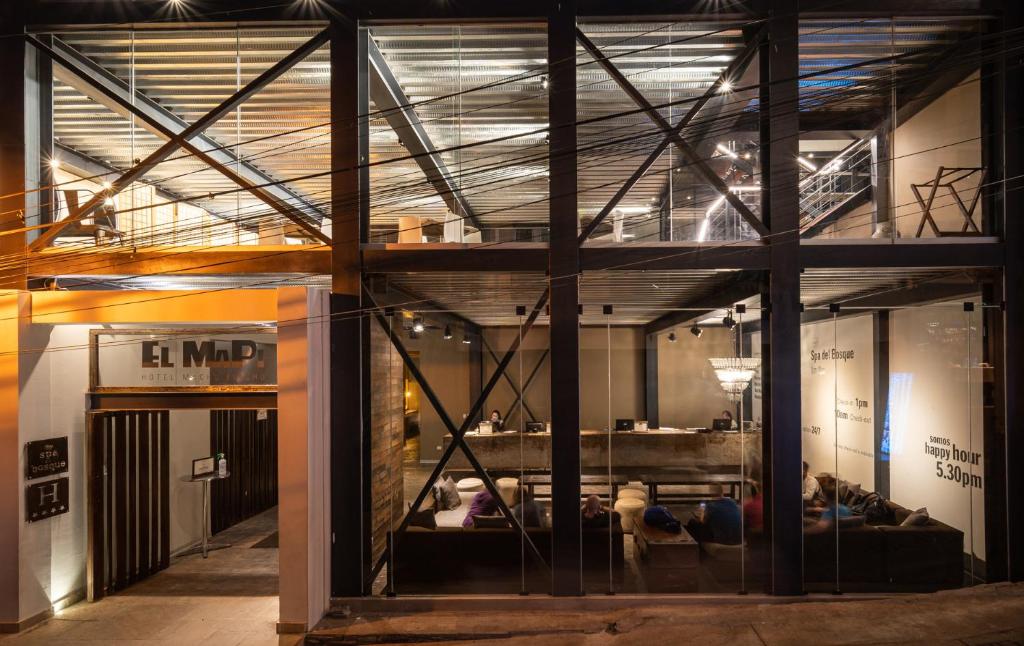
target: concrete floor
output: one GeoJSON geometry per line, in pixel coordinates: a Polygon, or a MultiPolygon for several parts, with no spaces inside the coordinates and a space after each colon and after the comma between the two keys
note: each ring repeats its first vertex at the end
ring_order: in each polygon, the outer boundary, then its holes
{"type": "Polygon", "coordinates": [[[214,644],[221,646],[291,646],[302,640],[298,636],[278,637],[276,633],[278,614],[278,550],[274,548],[256,548],[250,546],[277,530],[276,507],[216,535],[216,541],[230,543],[231,547],[211,552],[205,561],[199,554],[173,559],[169,568],[135,585],[95,603],[81,602],[62,611],[55,617],[19,634],[0,638],[0,646],[24,646],[50,644],[65,646],[81,644],[171,645],[214,644]]]}
{"type": "Polygon", "coordinates": [[[477,600],[427,601],[392,604],[392,612],[357,612],[346,618],[327,619],[305,642],[309,644],[456,644],[489,643],[502,646],[562,646],[620,644],[640,644],[657,646],[681,644],[759,646],[798,646],[844,644],[918,644],[932,646],[1007,646],[1024,643],[1024,584],[997,584],[927,595],[907,595],[889,598],[822,597],[785,602],[749,597],[742,601],[734,595],[720,600],[696,599],[665,603],[637,597],[589,597],[578,601],[535,597],[519,600],[477,600]],[[484,609],[487,602],[500,609],[484,609]]]}

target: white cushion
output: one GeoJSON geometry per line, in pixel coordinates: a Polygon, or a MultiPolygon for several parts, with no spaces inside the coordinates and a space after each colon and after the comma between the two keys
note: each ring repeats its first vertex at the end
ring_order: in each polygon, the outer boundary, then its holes
{"type": "Polygon", "coordinates": [[[634,524],[641,516],[646,506],[645,501],[634,498],[620,498],[615,503],[614,510],[620,513],[621,523],[624,532],[632,532],[634,524]]]}
{"type": "Polygon", "coordinates": [[[513,499],[515,491],[518,485],[518,479],[510,477],[505,477],[503,478],[499,478],[495,483],[498,489],[502,499],[508,507],[514,506],[513,499]]]}
{"type": "Polygon", "coordinates": [[[484,485],[482,480],[478,478],[465,478],[457,481],[457,488],[459,492],[479,492],[484,490],[484,485]]]}
{"type": "Polygon", "coordinates": [[[648,498],[647,492],[636,488],[620,488],[618,494],[618,500],[631,499],[635,499],[640,500],[646,503],[648,498]]]}

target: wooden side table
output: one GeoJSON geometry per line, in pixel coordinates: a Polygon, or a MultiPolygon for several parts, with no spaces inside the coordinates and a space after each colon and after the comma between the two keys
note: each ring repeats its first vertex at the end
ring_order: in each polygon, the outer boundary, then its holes
{"type": "Polygon", "coordinates": [[[634,526],[635,556],[646,585],[648,592],[664,593],[687,592],[696,592],[698,587],[699,545],[684,527],[679,535],[646,525],[641,519],[634,526]]]}

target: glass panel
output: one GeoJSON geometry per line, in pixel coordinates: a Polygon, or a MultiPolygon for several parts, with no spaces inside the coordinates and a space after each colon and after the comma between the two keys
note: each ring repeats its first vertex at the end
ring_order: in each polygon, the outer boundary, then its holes
{"type": "Polygon", "coordinates": [[[750,25],[689,22],[669,23],[581,23],[590,45],[578,44],[578,107],[584,120],[578,128],[581,226],[590,229],[589,241],[611,243],[682,242],[753,239],[760,237],[751,223],[760,219],[759,131],[757,126],[759,67],[755,47],[747,47],[743,29],[750,25]],[[661,123],[654,121],[622,88],[611,72],[595,61],[595,56],[608,57],[612,66],[656,109],[661,123]],[[739,199],[729,201],[705,177],[709,171],[739,199]],[[666,128],[677,130],[686,147],[667,143],[666,128]]]}
{"type": "Polygon", "coordinates": [[[946,235],[980,235],[984,229],[981,190],[985,173],[982,156],[979,40],[983,24],[976,19],[911,20],[903,19],[807,20],[801,22],[800,47],[800,182],[801,238],[873,238],[881,240],[946,235]]]}
{"type": "MultiPolygon", "coordinates": [[[[914,286],[886,289],[886,300],[906,303],[882,309],[846,304],[807,307],[801,329],[802,352],[803,456],[810,473],[805,473],[805,584],[809,591],[929,591],[985,581],[984,448],[986,364],[982,321],[985,307],[973,292],[978,287],[957,277],[936,275],[927,291],[914,286]],[[965,298],[937,303],[920,303],[938,289],[960,290],[965,298]]],[[[815,293],[814,277],[804,276],[805,299],[815,293]]]]}
{"type": "Polygon", "coordinates": [[[377,94],[383,86],[371,75],[370,138],[372,200],[371,205],[371,242],[542,242],[547,240],[548,204],[546,33],[543,25],[491,25],[421,26],[377,26],[370,29],[370,37],[407,99],[402,109],[386,107],[377,94]],[[411,119],[418,120],[436,155],[414,157],[414,135],[403,123],[411,119]],[[424,164],[433,170],[425,175],[424,164]],[[434,176],[433,184],[422,180],[434,176]]]}

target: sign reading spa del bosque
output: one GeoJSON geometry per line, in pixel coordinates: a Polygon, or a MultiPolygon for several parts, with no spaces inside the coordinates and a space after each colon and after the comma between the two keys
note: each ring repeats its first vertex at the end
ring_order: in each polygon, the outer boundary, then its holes
{"type": "Polygon", "coordinates": [[[239,333],[152,332],[120,331],[98,334],[96,346],[97,386],[109,388],[128,387],[213,387],[236,386],[272,386],[277,384],[276,332],[256,330],[239,333]]]}

